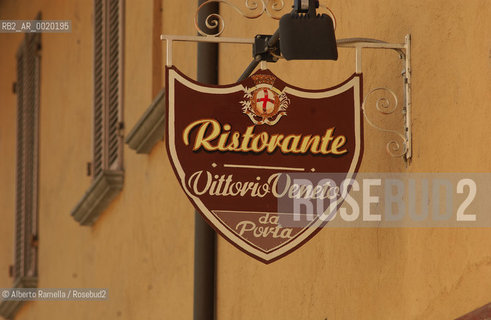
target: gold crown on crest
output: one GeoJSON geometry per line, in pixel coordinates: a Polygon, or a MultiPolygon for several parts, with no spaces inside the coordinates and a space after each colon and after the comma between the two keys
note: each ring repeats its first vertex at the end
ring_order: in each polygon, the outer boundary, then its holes
{"type": "Polygon", "coordinates": [[[251,77],[256,85],[265,84],[273,85],[276,79],[277,78],[271,75],[261,74],[257,74],[252,76],[251,77]]]}

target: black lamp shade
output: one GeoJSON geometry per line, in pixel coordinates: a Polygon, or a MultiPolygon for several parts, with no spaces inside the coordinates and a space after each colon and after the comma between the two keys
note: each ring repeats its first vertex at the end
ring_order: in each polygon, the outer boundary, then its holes
{"type": "Polygon", "coordinates": [[[337,60],[338,56],[335,36],[332,18],[326,14],[318,15],[312,17],[306,14],[291,13],[283,16],[280,20],[279,26],[280,34],[280,47],[281,53],[286,60],[337,60]]]}

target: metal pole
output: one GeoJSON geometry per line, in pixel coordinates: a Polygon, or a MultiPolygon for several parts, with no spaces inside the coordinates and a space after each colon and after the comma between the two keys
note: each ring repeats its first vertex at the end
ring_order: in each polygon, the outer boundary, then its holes
{"type": "Polygon", "coordinates": [[[411,72],[412,74],[411,65],[411,34],[407,34],[405,39],[406,43],[406,50],[405,55],[406,53],[405,66],[405,84],[406,106],[405,124],[406,130],[405,134],[407,142],[407,148],[406,159],[407,161],[411,160],[412,156],[412,136],[411,119],[412,115],[411,114],[412,110],[411,109],[412,105],[411,90],[411,72]]]}
{"type": "Polygon", "coordinates": [[[253,59],[251,62],[246,68],[242,75],[238,78],[237,82],[239,82],[245,80],[254,70],[258,65],[260,62],[260,60],[253,59]]]}
{"type": "MultiPolygon", "coordinates": [[[[216,233],[206,222],[198,212],[195,212],[194,278],[194,320],[214,320],[216,315],[216,233]]],[[[198,42],[197,80],[202,83],[211,84],[218,84],[218,43],[198,42]]],[[[198,20],[203,31],[207,29],[204,23],[207,16],[213,13],[218,13],[218,3],[210,3],[202,8],[199,13],[198,20]]],[[[198,6],[205,2],[205,0],[198,0],[198,6]]]]}

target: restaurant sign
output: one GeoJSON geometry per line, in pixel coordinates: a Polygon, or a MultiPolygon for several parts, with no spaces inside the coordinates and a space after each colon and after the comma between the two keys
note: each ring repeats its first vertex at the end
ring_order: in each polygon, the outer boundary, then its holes
{"type": "MultiPolygon", "coordinates": [[[[282,199],[298,197],[300,189],[292,175],[316,173],[316,180],[320,173],[335,173],[349,179],[358,171],[363,151],[363,136],[360,100],[362,75],[356,74],[337,86],[322,90],[307,90],[287,84],[268,70],[260,70],[242,82],[220,86],[204,85],[188,78],[174,67],[166,67],[166,93],[167,117],[166,140],[169,157],[182,188],[195,207],[212,227],[235,246],[264,263],[269,263],[295,250],[319,231],[326,221],[317,217],[302,225],[284,223],[281,219],[295,215],[294,209],[279,205],[282,199]]],[[[317,193],[314,197],[322,197],[323,192],[320,188],[317,193]]],[[[337,199],[339,206],[343,197],[337,199]]]]}

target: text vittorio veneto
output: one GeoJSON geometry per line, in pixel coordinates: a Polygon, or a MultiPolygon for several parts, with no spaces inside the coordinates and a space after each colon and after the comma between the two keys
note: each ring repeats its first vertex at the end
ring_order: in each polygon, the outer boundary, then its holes
{"type": "MultiPolygon", "coordinates": [[[[328,128],[322,135],[282,134],[269,134],[265,132],[254,133],[256,126],[248,126],[244,132],[233,131],[230,124],[221,125],[216,119],[202,119],[190,123],[183,131],[182,138],[185,145],[190,147],[195,151],[203,150],[209,152],[217,151],[226,152],[259,153],[263,152],[272,153],[278,150],[282,153],[332,155],[338,156],[349,152],[345,147],[346,139],[345,135],[335,135],[335,127],[328,128]],[[192,137],[191,132],[197,133],[192,137]]],[[[270,194],[277,198],[287,197],[292,199],[296,198],[323,199],[336,199],[339,195],[339,188],[331,180],[317,186],[293,184],[289,174],[273,173],[262,182],[260,176],[256,177],[255,181],[236,181],[233,174],[214,174],[205,170],[199,170],[190,175],[187,180],[188,189],[197,196],[206,195],[220,197],[243,197],[262,198],[270,194]]],[[[241,235],[250,234],[256,237],[291,238],[292,228],[283,228],[278,225],[278,216],[267,213],[259,218],[259,225],[252,221],[245,220],[238,223],[235,230],[241,235]]]]}

